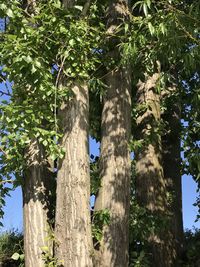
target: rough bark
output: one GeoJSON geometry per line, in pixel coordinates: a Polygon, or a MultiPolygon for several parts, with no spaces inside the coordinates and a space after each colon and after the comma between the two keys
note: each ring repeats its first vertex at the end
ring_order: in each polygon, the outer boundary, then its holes
{"type": "Polygon", "coordinates": [[[95,207],[95,211],[108,209],[111,217],[110,220],[109,225],[104,227],[102,240],[100,244],[99,253],[97,253],[97,262],[95,266],[109,267],[116,266],[114,267],[128,266],[128,253],[129,233],[128,228],[130,196],[130,152],[128,147],[130,135],[130,127],[131,121],[130,116],[131,112],[130,107],[131,103],[130,90],[130,81],[128,71],[124,69],[120,69],[109,74],[106,80],[109,86],[105,100],[102,115],[102,131],[100,167],[101,169],[101,186],[96,200],[95,207]]]}
{"type": "MultiPolygon", "coordinates": [[[[169,212],[171,213],[171,217],[170,224],[173,237],[174,255],[174,266],[179,266],[178,259],[180,259],[183,251],[183,228],[182,205],[182,195],[181,172],[181,146],[180,137],[181,133],[180,110],[180,106],[178,102],[172,99],[172,103],[169,103],[166,110],[163,115],[163,119],[166,124],[166,128],[165,133],[162,137],[162,155],[164,175],[167,187],[167,192],[169,193],[171,201],[170,200],[169,212]]],[[[176,86],[172,86],[169,91],[170,93],[174,93],[178,90],[176,86]]]]}
{"type": "Polygon", "coordinates": [[[88,150],[88,129],[89,103],[88,90],[87,86],[81,86],[75,85],[72,90],[73,90],[74,96],[63,104],[59,110],[59,114],[63,131],[63,136],[61,144],[66,151],[65,158],[58,161],[57,190],[56,215],[55,233],[56,241],[56,256],[61,263],[60,266],[69,267],[87,267],[92,266],[92,242],[89,205],[90,189],[89,161],[88,150]]]}
{"type": "MultiPolygon", "coordinates": [[[[56,241],[56,246],[55,251],[56,257],[60,263],[59,266],[68,267],[88,267],[92,266],[92,257],[93,251],[90,214],[90,205],[89,201],[90,197],[90,173],[88,144],[89,126],[89,95],[87,85],[76,83],[71,89],[73,93],[73,97],[63,102],[58,111],[63,132],[63,137],[60,145],[65,149],[66,153],[64,158],[58,161],[57,188],[56,213],[55,233],[56,241]]],[[[63,0],[62,2],[65,9],[73,7],[76,1],[74,0],[63,0]]],[[[65,80],[64,76],[61,82],[65,84],[65,80]]]]}
{"type": "MultiPolygon", "coordinates": [[[[101,128],[102,132],[101,145],[100,168],[101,184],[95,204],[95,211],[108,210],[110,214],[110,224],[103,227],[103,236],[96,254],[95,266],[108,267],[124,267],[128,266],[128,260],[129,228],[128,224],[129,216],[130,194],[130,169],[131,167],[130,160],[129,141],[131,129],[131,89],[130,72],[128,66],[121,66],[116,69],[109,71],[106,76],[105,81],[108,86],[103,105],[101,128]]],[[[109,56],[116,60],[120,60],[119,52],[116,47],[117,41],[113,34],[116,28],[122,21],[127,19],[127,11],[128,13],[127,1],[111,1],[108,13],[108,28],[107,33],[110,34],[108,45],[111,50],[113,45],[115,46],[112,52],[109,52],[109,56]]]]}
{"type": "Polygon", "coordinates": [[[137,105],[143,105],[144,109],[137,119],[137,134],[140,139],[144,139],[142,148],[138,149],[135,154],[136,164],[136,198],[139,205],[146,208],[149,213],[159,220],[163,221],[160,227],[156,229],[155,233],[150,235],[148,239],[149,247],[149,252],[151,255],[151,266],[164,267],[172,266],[172,259],[174,251],[172,251],[171,236],[167,226],[168,216],[166,187],[162,165],[161,144],[161,139],[159,131],[159,127],[161,115],[160,106],[160,97],[155,88],[159,78],[159,73],[156,73],[151,76],[145,76],[145,81],[141,81],[138,83],[137,96],[137,105]]]}
{"type": "Polygon", "coordinates": [[[43,147],[39,144],[37,140],[32,140],[26,152],[27,166],[26,170],[24,172],[23,197],[24,227],[24,239],[25,261],[25,267],[43,267],[45,266],[42,253],[43,252],[42,247],[48,246],[50,252],[52,249],[52,241],[46,241],[49,234],[50,226],[52,222],[53,210],[53,201],[55,186],[55,182],[51,171],[51,167],[46,157],[43,147]]]}
{"type": "Polygon", "coordinates": [[[62,0],[63,7],[66,9],[69,8],[73,7],[76,1],[77,0],[62,0]]]}
{"type": "MultiPolygon", "coordinates": [[[[44,254],[42,247],[48,247],[48,251],[52,256],[53,252],[53,240],[48,240],[49,235],[53,225],[55,204],[55,191],[56,187],[55,178],[53,172],[53,167],[45,152],[44,147],[39,143],[37,139],[33,139],[25,152],[25,155],[27,164],[24,173],[24,180],[22,188],[23,194],[23,210],[24,232],[24,242],[25,264],[26,267],[45,267],[44,254]]],[[[35,9],[37,0],[24,0],[22,3],[22,8],[27,9],[29,13],[35,13],[35,9]]]]}

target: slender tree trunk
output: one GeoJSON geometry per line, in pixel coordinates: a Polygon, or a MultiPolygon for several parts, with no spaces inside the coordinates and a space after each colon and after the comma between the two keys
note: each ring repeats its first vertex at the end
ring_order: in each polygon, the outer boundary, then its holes
{"type": "MultiPolygon", "coordinates": [[[[130,158],[129,143],[131,128],[131,89],[130,72],[128,66],[121,66],[116,69],[111,71],[107,74],[105,79],[108,87],[104,101],[102,115],[102,121],[101,125],[102,131],[101,147],[100,166],[101,185],[98,194],[95,205],[95,211],[108,210],[110,214],[110,224],[103,227],[103,236],[96,254],[96,261],[95,266],[108,267],[124,267],[128,266],[129,223],[130,188],[130,181],[131,165],[130,158]]],[[[122,23],[122,19],[127,19],[127,11],[128,9],[126,1],[111,1],[108,13],[108,32],[112,37],[112,32],[118,25],[122,23]]],[[[119,61],[120,59],[119,52],[115,46],[113,51],[110,52],[110,56],[119,61]]],[[[112,49],[112,44],[116,45],[116,39],[111,37],[107,45],[111,44],[111,51],[112,49]]]]}
{"type": "Polygon", "coordinates": [[[66,8],[64,9],[70,8],[74,6],[76,0],[62,0],[63,7],[66,8]]]}
{"type": "MultiPolygon", "coordinates": [[[[164,174],[165,180],[166,180],[167,190],[169,192],[171,201],[169,208],[169,212],[171,213],[171,219],[170,224],[173,237],[174,255],[174,266],[179,266],[177,259],[180,259],[183,251],[183,229],[182,206],[182,195],[181,172],[181,149],[180,136],[181,132],[180,111],[180,106],[177,101],[172,100],[173,102],[167,106],[167,110],[163,113],[163,119],[166,124],[166,128],[165,135],[162,136],[162,154],[164,174]]],[[[175,93],[177,90],[176,86],[173,86],[170,91],[175,93]]]]}
{"type": "Polygon", "coordinates": [[[53,191],[55,188],[55,183],[53,179],[53,173],[51,172],[51,168],[45,154],[43,147],[39,144],[37,140],[32,140],[26,152],[27,163],[27,167],[24,173],[23,198],[24,224],[24,239],[25,261],[25,267],[43,267],[45,266],[42,253],[43,252],[42,247],[48,247],[50,252],[52,251],[52,241],[47,241],[48,233],[50,226],[52,222],[53,212],[53,195],[54,197],[53,191]]]}
{"type": "MultiPolygon", "coordinates": [[[[55,179],[53,173],[53,169],[52,165],[47,157],[43,146],[39,143],[37,139],[33,139],[25,152],[25,156],[27,161],[27,166],[24,172],[24,183],[22,188],[23,194],[24,240],[25,262],[25,267],[44,267],[45,265],[43,247],[47,247],[50,255],[53,253],[53,241],[48,239],[54,220],[55,198],[55,187],[56,189],[55,179]]],[[[34,14],[37,0],[24,0],[22,3],[23,8],[34,14]]]]}
{"type": "MultiPolygon", "coordinates": [[[[86,85],[77,83],[72,87],[73,97],[67,101],[63,102],[58,112],[60,117],[63,131],[63,137],[60,145],[65,148],[66,152],[64,159],[58,161],[57,189],[56,214],[55,234],[56,242],[56,257],[61,264],[58,266],[69,267],[88,267],[92,266],[92,258],[93,250],[90,213],[90,205],[89,201],[90,197],[90,171],[88,146],[89,124],[89,97],[88,88],[86,85]]],[[[73,0],[63,0],[62,2],[65,9],[72,7],[76,2],[73,0]]],[[[65,83],[64,78],[63,79],[63,83],[65,83]]]]}
{"type": "Polygon", "coordinates": [[[150,235],[148,239],[149,247],[149,252],[151,255],[151,266],[162,267],[167,267],[172,266],[172,259],[174,251],[172,251],[172,236],[167,226],[168,224],[168,219],[167,196],[166,187],[163,170],[161,156],[161,139],[159,131],[159,127],[161,115],[160,108],[160,97],[155,88],[159,78],[159,73],[156,73],[150,77],[146,75],[145,81],[138,83],[137,96],[137,105],[143,106],[144,108],[143,112],[137,117],[137,133],[140,139],[144,139],[142,148],[138,149],[135,154],[136,162],[136,197],[139,205],[146,208],[156,221],[160,221],[160,226],[158,225],[154,233],[150,235]]]}
{"type": "Polygon", "coordinates": [[[63,132],[63,137],[61,145],[65,148],[66,152],[64,159],[60,160],[58,165],[57,188],[56,216],[55,233],[57,246],[56,247],[56,256],[60,262],[62,262],[61,266],[68,267],[87,267],[92,266],[92,241],[90,215],[89,205],[90,191],[89,159],[88,150],[88,129],[89,103],[88,90],[87,86],[81,86],[75,85],[73,89],[74,96],[70,100],[65,103],[63,103],[59,112],[61,120],[63,132]]]}
{"type": "Polygon", "coordinates": [[[102,115],[102,129],[101,152],[101,186],[96,200],[95,207],[95,211],[108,209],[111,217],[109,225],[104,227],[102,240],[100,244],[99,252],[96,266],[109,267],[116,266],[114,267],[128,266],[128,262],[129,224],[128,225],[129,217],[130,191],[130,152],[128,147],[129,143],[131,119],[130,118],[131,111],[130,82],[128,71],[124,69],[120,69],[120,70],[112,72],[107,79],[109,86],[105,100],[102,115]]]}

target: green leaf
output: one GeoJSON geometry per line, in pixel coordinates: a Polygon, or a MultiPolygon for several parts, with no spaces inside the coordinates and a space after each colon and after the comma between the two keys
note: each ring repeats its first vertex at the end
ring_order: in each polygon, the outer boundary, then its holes
{"type": "Polygon", "coordinates": [[[61,1],[59,0],[55,0],[57,1],[54,1],[52,5],[57,8],[61,8],[61,1]]]}
{"type": "Polygon", "coordinates": [[[63,33],[67,33],[67,29],[62,25],[60,27],[60,32],[63,33]]]}
{"type": "Polygon", "coordinates": [[[23,261],[25,257],[25,255],[23,254],[20,255],[20,260],[23,261]]]}
{"type": "Polygon", "coordinates": [[[42,251],[47,252],[49,251],[49,248],[47,246],[43,246],[42,248],[41,246],[42,251]]]}
{"type": "Polygon", "coordinates": [[[1,4],[0,5],[0,9],[2,10],[6,10],[7,6],[3,3],[1,4]]]}
{"type": "Polygon", "coordinates": [[[55,153],[52,153],[51,156],[52,160],[56,160],[58,157],[59,156],[55,153]]]}
{"type": "Polygon", "coordinates": [[[146,3],[144,3],[143,6],[143,11],[146,17],[148,14],[148,8],[146,3]]]}
{"type": "Polygon", "coordinates": [[[32,61],[32,57],[31,59],[30,55],[26,56],[21,57],[28,63],[31,63],[32,61]]]}
{"type": "Polygon", "coordinates": [[[7,9],[7,13],[6,11],[8,17],[13,18],[14,16],[14,14],[12,10],[11,9],[7,9]]]}
{"type": "Polygon", "coordinates": [[[69,45],[73,47],[75,43],[74,39],[70,39],[69,41],[69,45]]]}
{"type": "Polygon", "coordinates": [[[44,146],[47,146],[48,144],[47,140],[45,140],[42,142],[44,146]]]}
{"type": "Polygon", "coordinates": [[[151,6],[151,0],[146,0],[146,3],[149,9],[151,6]]]}
{"type": "Polygon", "coordinates": [[[28,109],[27,108],[25,112],[29,114],[30,114],[34,111],[29,109],[28,109]]]}
{"type": "Polygon", "coordinates": [[[74,8],[79,10],[82,11],[83,10],[83,6],[75,5],[74,8]]]}
{"type": "Polygon", "coordinates": [[[165,35],[166,31],[166,28],[164,24],[162,22],[159,26],[163,35],[165,35]]]}
{"type": "Polygon", "coordinates": [[[154,35],[155,31],[155,29],[152,24],[153,23],[149,22],[148,25],[149,30],[151,35],[154,35]]]}
{"type": "Polygon", "coordinates": [[[129,28],[129,24],[126,23],[125,26],[125,33],[127,33],[129,28]]]}
{"type": "Polygon", "coordinates": [[[18,253],[14,253],[11,257],[11,259],[16,260],[16,261],[19,260],[20,256],[20,254],[18,253]]]}
{"type": "Polygon", "coordinates": [[[41,64],[40,61],[37,60],[36,59],[35,64],[37,68],[41,68],[41,64]]]}

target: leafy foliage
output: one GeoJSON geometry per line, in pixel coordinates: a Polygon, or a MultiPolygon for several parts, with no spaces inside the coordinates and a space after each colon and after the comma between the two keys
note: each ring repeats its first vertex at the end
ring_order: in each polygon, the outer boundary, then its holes
{"type": "Polygon", "coordinates": [[[15,260],[17,261],[18,266],[22,267],[24,265],[20,264],[23,262],[23,235],[19,232],[15,230],[13,230],[3,233],[0,234],[0,262],[6,265],[6,264],[10,264],[15,260]]]}
{"type": "MultiPolygon", "coordinates": [[[[57,111],[63,101],[73,97],[70,89],[75,80],[81,83],[83,80],[88,82],[92,78],[91,74],[99,63],[99,54],[94,51],[98,51],[101,40],[103,25],[101,22],[96,25],[94,23],[95,17],[98,10],[95,2],[91,7],[86,18],[82,17],[80,6],[76,6],[68,11],[64,10],[59,0],[43,1],[39,1],[34,14],[27,10],[24,10],[21,6],[21,2],[13,0],[0,4],[0,17],[4,17],[8,18],[8,24],[5,32],[1,34],[2,41],[0,46],[0,65],[2,66],[0,73],[2,80],[7,87],[10,81],[12,84],[12,90],[8,101],[3,100],[0,105],[0,133],[1,137],[0,144],[0,159],[1,169],[0,178],[2,189],[2,207],[3,203],[3,198],[7,193],[7,188],[4,187],[4,180],[10,180],[13,174],[16,179],[16,185],[22,184],[24,168],[28,167],[25,152],[32,139],[36,138],[45,148],[54,161],[58,157],[62,158],[65,152],[58,144],[62,134],[62,130],[59,124],[59,119],[57,111]],[[64,77],[66,82],[62,82],[64,77]]],[[[1,94],[6,95],[6,90],[1,94]]]]}
{"type": "Polygon", "coordinates": [[[183,263],[182,263],[184,267],[194,267],[199,265],[200,261],[199,253],[200,245],[200,231],[197,229],[193,229],[193,231],[191,230],[186,230],[185,235],[185,251],[184,256],[183,263]]]}
{"type": "Polygon", "coordinates": [[[98,246],[102,238],[103,232],[103,227],[106,227],[104,226],[109,225],[110,219],[110,214],[109,210],[105,209],[105,210],[94,211],[92,217],[92,234],[94,241],[94,247],[98,246]]]}

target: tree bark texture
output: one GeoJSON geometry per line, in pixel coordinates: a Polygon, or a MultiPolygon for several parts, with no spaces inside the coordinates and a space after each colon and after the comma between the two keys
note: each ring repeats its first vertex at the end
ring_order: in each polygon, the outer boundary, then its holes
{"type": "MultiPolygon", "coordinates": [[[[49,240],[49,236],[52,229],[54,219],[55,199],[55,191],[56,187],[55,178],[53,172],[53,167],[46,155],[44,147],[40,144],[37,139],[33,139],[27,149],[26,148],[25,156],[27,160],[27,165],[24,174],[24,183],[22,188],[23,194],[23,200],[24,242],[25,264],[26,267],[45,267],[44,254],[43,256],[44,251],[41,247],[48,247],[48,252],[53,256],[53,240],[49,240]]],[[[25,0],[21,3],[23,8],[34,14],[37,0],[25,0]]]]}
{"type": "Polygon", "coordinates": [[[42,253],[43,252],[42,247],[48,247],[50,252],[52,252],[52,241],[47,241],[48,236],[52,221],[53,213],[53,202],[55,186],[55,183],[51,169],[51,167],[46,157],[44,149],[38,142],[36,139],[32,140],[26,152],[27,163],[27,167],[24,173],[23,196],[24,227],[24,239],[25,261],[25,267],[43,267],[45,266],[42,253]]]}
{"type": "Polygon", "coordinates": [[[104,105],[102,115],[102,132],[100,165],[101,171],[101,186],[96,200],[95,207],[95,211],[108,209],[111,217],[109,225],[104,227],[103,232],[103,238],[100,244],[99,262],[99,266],[106,267],[128,266],[128,252],[129,234],[128,227],[130,196],[130,170],[131,166],[130,161],[129,141],[130,135],[131,121],[130,116],[131,112],[130,81],[128,71],[123,69],[112,72],[107,79],[109,86],[106,96],[104,100],[104,105]]]}
{"type": "Polygon", "coordinates": [[[88,153],[88,129],[89,103],[88,90],[87,86],[80,86],[76,85],[72,88],[74,96],[70,99],[61,105],[59,113],[63,131],[63,136],[61,144],[66,151],[65,157],[58,162],[57,187],[56,218],[55,230],[56,244],[56,256],[60,262],[60,266],[69,267],[88,267],[92,266],[92,243],[91,226],[89,200],[90,196],[89,154],[88,153]]]}
{"type": "Polygon", "coordinates": [[[156,90],[156,84],[158,83],[160,74],[156,73],[151,76],[145,75],[145,81],[139,81],[137,91],[136,101],[138,106],[143,107],[143,111],[139,115],[136,122],[137,124],[137,134],[139,139],[143,139],[143,146],[135,152],[136,166],[136,198],[139,205],[146,208],[151,215],[159,220],[163,220],[163,228],[162,226],[156,229],[155,233],[150,235],[148,239],[149,247],[149,252],[151,255],[151,266],[162,267],[167,267],[172,266],[172,259],[174,252],[172,249],[173,245],[171,243],[171,234],[167,226],[168,220],[167,198],[166,185],[162,166],[161,143],[161,138],[159,130],[159,126],[161,117],[160,104],[160,96],[156,90]]]}
{"type": "Polygon", "coordinates": [[[62,0],[63,7],[66,9],[69,8],[73,7],[76,1],[77,0],[62,0]]]}
{"type": "MultiPolygon", "coordinates": [[[[95,266],[108,267],[124,267],[128,266],[129,222],[130,190],[130,180],[131,168],[129,144],[131,129],[131,86],[130,71],[128,66],[121,66],[116,69],[110,71],[106,74],[105,81],[108,86],[103,105],[101,128],[102,133],[101,144],[100,169],[101,185],[97,197],[95,205],[95,211],[99,211],[107,209],[110,214],[110,224],[103,227],[103,236],[96,254],[96,258],[95,266]]],[[[116,39],[111,35],[118,25],[122,23],[122,20],[127,20],[128,14],[128,10],[127,1],[120,1],[110,1],[110,6],[108,12],[108,35],[111,34],[107,45],[114,45],[114,49],[109,52],[110,57],[119,61],[120,59],[119,51],[116,47],[116,39]]]]}
{"type": "MultiPolygon", "coordinates": [[[[172,99],[173,102],[167,105],[167,109],[162,116],[166,124],[166,128],[165,133],[162,137],[162,158],[163,162],[164,176],[166,183],[167,187],[167,191],[169,194],[171,199],[169,209],[171,219],[170,224],[173,237],[173,244],[175,253],[174,256],[174,266],[179,266],[177,260],[181,258],[181,255],[183,251],[183,228],[182,205],[182,194],[181,171],[181,144],[180,140],[181,130],[180,114],[181,116],[180,104],[172,99]]],[[[173,85],[170,91],[172,93],[177,92],[177,87],[173,85]]]]}

